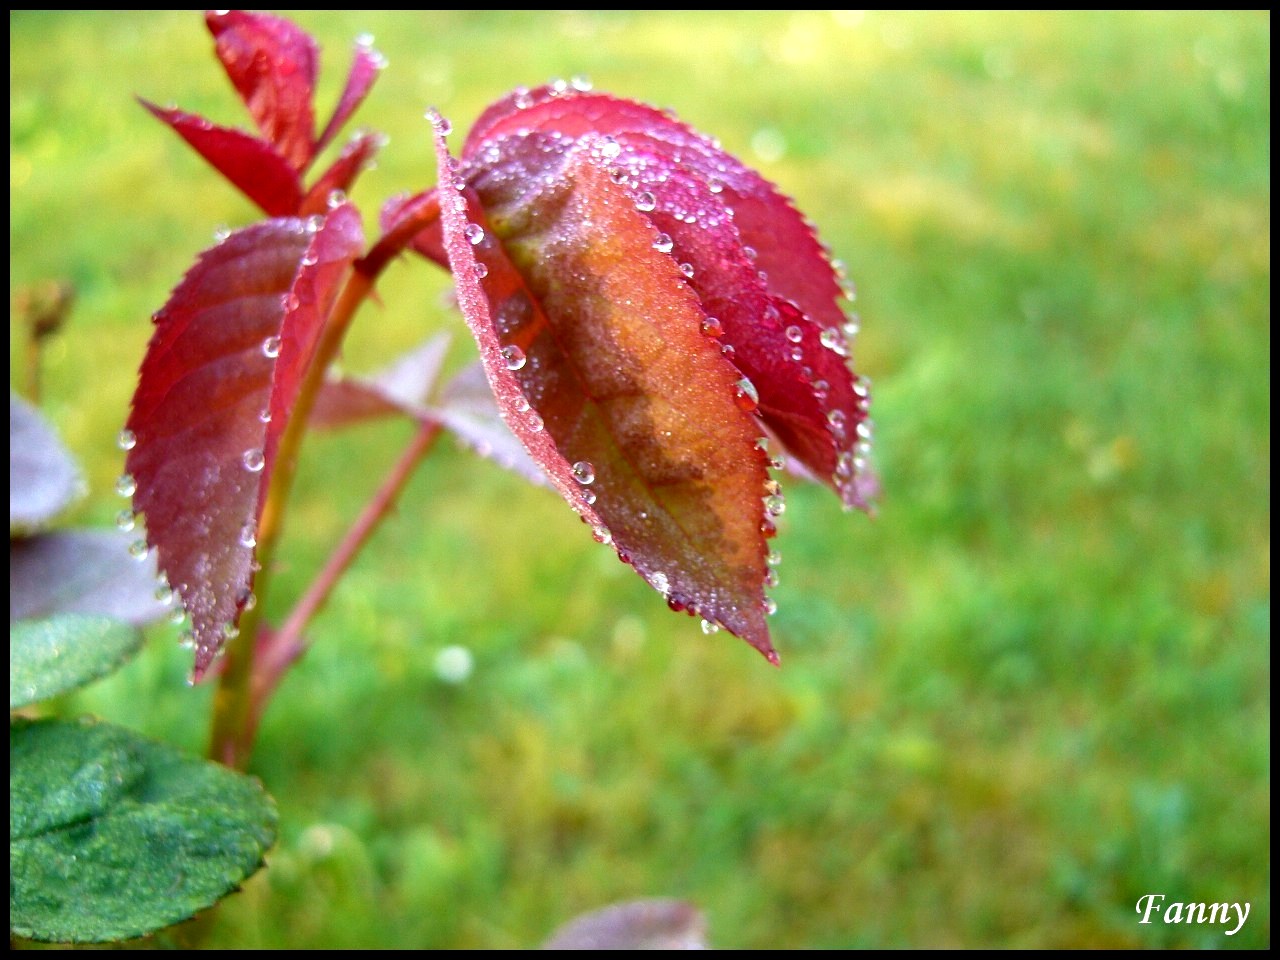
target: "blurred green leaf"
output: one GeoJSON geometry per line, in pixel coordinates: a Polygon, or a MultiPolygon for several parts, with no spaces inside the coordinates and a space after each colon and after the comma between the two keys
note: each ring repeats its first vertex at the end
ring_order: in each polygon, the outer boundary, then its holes
{"type": "Polygon", "coordinates": [[[62,614],[43,620],[29,620],[11,624],[10,673],[10,705],[13,710],[76,688],[111,672],[139,648],[143,636],[136,628],[104,616],[62,614]]]}
{"type": "Polygon", "coordinates": [[[275,838],[276,805],[256,780],[139,737],[124,729],[101,723],[19,719],[11,725],[11,931],[26,938],[59,942],[104,942],[134,938],[190,917],[233,890],[258,869],[275,838]]]}

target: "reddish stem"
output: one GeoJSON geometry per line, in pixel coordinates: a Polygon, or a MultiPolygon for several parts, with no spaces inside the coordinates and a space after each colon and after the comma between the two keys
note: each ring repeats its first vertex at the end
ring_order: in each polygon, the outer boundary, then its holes
{"type": "Polygon", "coordinates": [[[380,486],[298,602],[279,631],[264,637],[252,684],[252,711],[247,734],[252,739],[267,703],[288,668],[304,654],[308,646],[302,632],[328,600],[340,579],[379,524],[392,510],[399,495],[421,459],[429,452],[443,427],[437,420],[425,420],[380,486]]]}

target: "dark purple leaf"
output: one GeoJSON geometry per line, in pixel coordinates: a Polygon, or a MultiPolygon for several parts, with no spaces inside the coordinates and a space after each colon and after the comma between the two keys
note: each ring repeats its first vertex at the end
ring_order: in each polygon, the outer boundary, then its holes
{"type": "Polygon", "coordinates": [[[708,949],[705,917],[691,904],[675,900],[655,899],[620,903],[578,917],[562,926],[542,947],[547,950],[675,950],[708,949]]]}
{"type": "Polygon", "coordinates": [[[83,481],[76,463],[49,425],[35,408],[11,391],[10,525],[11,535],[28,533],[43,527],[82,493],[83,481]]]}
{"type": "Polygon", "coordinates": [[[157,571],[153,555],[142,553],[136,558],[130,555],[130,546],[137,542],[140,533],[86,529],[54,531],[24,540],[11,541],[10,564],[10,620],[46,618],[61,613],[98,614],[139,626],[158,620],[169,612],[169,604],[157,598],[157,571]]]}

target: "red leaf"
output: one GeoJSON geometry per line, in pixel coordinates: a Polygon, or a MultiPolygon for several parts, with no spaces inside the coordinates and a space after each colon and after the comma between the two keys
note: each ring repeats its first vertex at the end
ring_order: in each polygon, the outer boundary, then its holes
{"type": "Polygon", "coordinates": [[[515,429],[520,404],[533,406],[555,446],[555,458],[533,454],[568,501],[579,509],[585,491],[618,550],[675,608],[699,614],[749,641],[776,663],[765,620],[763,589],[766,573],[762,497],[768,490],[767,460],[756,443],[760,431],[742,403],[740,375],[702,328],[707,316],[671,257],[653,248],[659,232],[613,179],[593,137],[579,143],[531,134],[488,141],[476,162],[461,171],[481,202],[465,221],[467,206],[442,147],[440,193],[445,244],[458,285],[460,305],[481,342],[487,370],[498,364],[497,343],[515,354],[518,393],[499,393],[499,407],[515,429]],[[485,279],[473,273],[477,256],[485,279]]]}
{"type": "Polygon", "coordinates": [[[357,40],[353,63],[344,88],[334,112],[314,146],[317,153],[325,148],[363,101],[386,63],[385,58],[371,46],[371,39],[357,40]]]}
{"type": "Polygon", "coordinates": [[[546,86],[534,91],[519,91],[488,109],[472,129],[463,156],[479,166],[493,166],[501,139],[540,130],[572,138],[607,134],[606,151],[615,180],[646,200],[650,218],[669,242],[662,245],[690,270],[690,283],[709,315],[719,320],[734,362],[759,390],[759,416],[792,456],[838,491],[847,506],[864,506],[875,483],[868,466],[870,429],[867,386],[848,369],[847,321],[838,303],[842,288],[811,227],[776,188],[708,140],[664,112],[632,101],[546,86]]]}
{"type": "Polygon", "coordinates": [[[315,154],[313,97],[318,64],[318,51],[314,40],[303,30],[288,20],[264,14],[241,11],[214,11],[206,14],[206,23],[216,42],[216,53],[262,134],[296,172],[305,171],[315,154]]]}
{"type": "Polygon", "coordinates": [[[216,125],[200,116],[173,109],[162,108],[141,99],[143,106],[183,137],[200,155],[270,216],[290,216],[298,211],[302,198],[302,188],[297,174],[269,143],[241,131],[216,125]]]}
{"type": "Polygon", "coordinates": [[[392,197],[384,205],[380,213],[380,224],[388,243],[397,253],[406,246],[447,269],[450,265],[445,251],[438,212],[438,194],[434,189],[416,195],[392,197]],[[425,227],[420,226],[425,213],[429,222],[425,227]]]}
{"type": "Polygon", "coordinates": [[[337,192],[344,193],[350,191],[352,185],[361,172],[365,169],[386,139],[379,134],[363,133],[352,139],[343,149],[338,157],[313,184],[301,202],[298,213],[303,216],[324,212],[337,192]]]}
{"type": "Polygon", "coordinates": [[[362,244],[359,214],[347,203],[325,217],[272,219],[237,232],[201,255],[155,318],[156,327],[143,362],[127,426],[136,438],[125,465],[137,485],[134,507],[146,516],[147,542],[156,549],[158,566],[181,598],[193,622],[197,680],[207,668],[250,595],[255,537],[263,500],[274,466],[277,448],[334,296],[362,244]]]}

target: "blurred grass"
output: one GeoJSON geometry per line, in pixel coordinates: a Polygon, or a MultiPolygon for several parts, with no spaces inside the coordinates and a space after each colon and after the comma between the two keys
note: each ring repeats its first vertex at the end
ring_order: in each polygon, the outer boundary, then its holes
{"type": "MultiPolygon", "coordinates": [[[[354,193],[368,220],[384,196],[435,181],[422,111],[435,103],[463,130],[486,104],[517,85],[586,73],[599,88],[669,106],[792,193],[860,283],[858,366],[872,377],[884,494],[877,519],[843,515],[825,490],[789,486],[775,632],[785,668],[775,672],[733,637],[704,637],[591,539],[555,497],[450,447],[429,459],[313,630],[317,647],[286,682],[265,721],[254,767],[282,806],[282,839],[267,870],[215,914],[210,947],[520,947],[535,944],[569,916],[622,898],[687,897],[706,911],[716,947],[1269,946],[1270,21],[1268,14],[394,13],[300,13],[326,50],[321,104],[332,103],[354,35],[371,31],[391,62],[357,120],[391,134],[391,143],[354,193]],[[1136,923],[1135,900],[1152,891],[1176,900],[1251,901],[1241,932],[1136,923]],[[452,643],[474,652],[475,675],[457,688],[436,678],[435,655],[452,643]]],[[[197,15],[11,13],[11,290],[47,278],[70,278],[80,295],[71,325],[45,357],[46,409],[86,466],[93,494],[74,519],[109,523],[120,456],[114,446],[155,310],[218,225],[245,223],[254,212],[133,101],[133,94],[244,123],[197,15]]],[[[409,435],[401,424],[309,441],[271,611],[282,616],[409,435]]],[[[146,656],[68,704],[201,750],[209,690],[185,688],[186,657],[160,627],[146,656]]],[[[365,310],[348,345],[348,367],[367,370],[442,328],[457,331],[456,363],[472,350],[432,268],[406,262],[383,281],[385,307],[365,310]]],[[[11,382],[20,382],[21,338],[11,321],[11,382]]]]}

